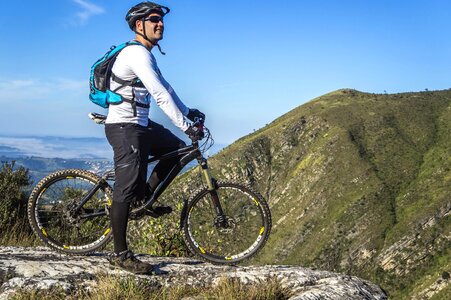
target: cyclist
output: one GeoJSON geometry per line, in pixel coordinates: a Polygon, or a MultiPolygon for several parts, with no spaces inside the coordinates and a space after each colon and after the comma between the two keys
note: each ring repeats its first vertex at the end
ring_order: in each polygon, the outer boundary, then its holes
{"type": "MultiPolygon", "coordinates": [[[[154,99],[157,104],[176,126],[186,133],[193,141],[203,139],[203,132],[192,126],[185,118],[193,121],[197,118],[205,118],[204,114],[198,110],[186,107],[169,84],[163,77],[151,52],[156,45],[161,52],[158,42],[163,39],[164,27],[163,17],[169,12],[168,8],[152,2],[142,2],[132,7],[127,13],[125,18],[130,28],[135,34],[135,40],[141,44],[127,46],[119,54],[112,68],[112,73],[110,81],[110,89],[121,95],[124,100],[121,104],[110,105],[105,125],[106,136],[113,149],[115,170],[116,177],[114,186],[113,201],[110,214],[114,240],[114,252],[108,257],[111,264],[135,273],[149,273],[153,270],[152,265],[138,260],[128,248],[126,240],[126,232],[131,203],[150,197],[160,183],[178,161],[177,158],[169,161],[159,162],[155,167],[147,183],[147,161],[149,155],[160,155],[186,146],[183,141],[161,125],[149,120],[149,110],[150,98],[154,99]],[[133,84],[127,84],[133,80],[133,84]]],[[[165,213],[165,207],[160,207],[165,213]]]]}

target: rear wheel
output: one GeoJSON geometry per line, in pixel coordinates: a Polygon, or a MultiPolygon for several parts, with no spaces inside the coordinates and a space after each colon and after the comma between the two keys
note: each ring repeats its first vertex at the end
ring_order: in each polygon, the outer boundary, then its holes
{"type": "Polygon", "coordinates": [[[55,172],[42,179],[33,190],[28,201],[28,219],[33,230],[42,242],[55,250],[69,254],[88,254],[106,245],[112,239],[112,232],[110,228],[109,209],[111,205],[112,189],[105,181],[83,206],[79,211],[73,210],[81,201],[102,179],[97,175],[87,171],[76,169],[67,169],[55,172]]]}
{"type": "Polygon", "coordinates": [[[245,185],[219,181],[216,190],[224,215],[218,217],[213,204],[211,192],[205,188],[196,193],[188,202],[187,215],[183,222],[185,242],[190,251],[206,261],[219,264],[233,264],[249,258],[256,254],[264,245],[268,239],[271,228],[271,217],[268,205],[261,195],[245,185]]]}

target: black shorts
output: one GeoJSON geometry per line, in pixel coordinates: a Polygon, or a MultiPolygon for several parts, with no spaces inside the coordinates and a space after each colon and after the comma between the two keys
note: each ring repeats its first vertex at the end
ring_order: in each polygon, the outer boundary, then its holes
{"type": "MultiPolygon", "coordinates": [[[[115,179],[113,197],[113,202],[132,202],[136,200],[142,200],[144,197],[146,184],[148,160],[149,155],[161,155],[178,149],[187,146],[184,142],[163,126],[149,120],[149,127],[144,127],[137,124],[129,123],[105,124],[105,130],[106,136],[113,149],[114,155],[115,179]]],[[[162,174],[169,172],[178,161],[177,157],[175,160],[159,162],[155,168],[159,170],[162,174]]]]}

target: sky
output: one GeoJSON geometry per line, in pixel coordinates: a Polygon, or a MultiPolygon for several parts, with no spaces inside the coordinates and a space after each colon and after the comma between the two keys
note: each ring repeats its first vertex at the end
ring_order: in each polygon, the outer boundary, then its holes
{"type": "MultiPolygon", "coordinates": [[[[208,0],[161,0],[160,4],[171,7],[171,13],[165,17],[165,35],[160,44],[167,54],[163,57],[155,48],[153,52],[163,75],[188,107],[197,108],[206,114],[206,123],[217,143],[227,144],[264,126],[290,110],[316,97],[341,88],[353,88],[364,92],[387,93],[446,89],[451,88],[451,1],[439,0],[334,0],[305,1],[301,0],[240,0],[216,1],[208,0]]],[[[89,111],[107,112],[89,101],[88,79],[91,65],[111,47],[129,40],[134,36],[124,20],[125,14],[138,1],[84,0],[23,0],[19,1],[3,1],[0,5],[0,34],[2,42],[0,49],[0,136],[13,136],[104,137],[103,126],[96,125],[86,117],[89,111]]],[[[153,102],[150,118],[181,134],[153,102]]]]}

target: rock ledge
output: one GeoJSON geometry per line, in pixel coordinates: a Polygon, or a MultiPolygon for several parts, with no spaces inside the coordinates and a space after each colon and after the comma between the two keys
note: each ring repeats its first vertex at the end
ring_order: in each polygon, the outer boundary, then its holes
{"type": "MultiPolygon", "coordinates": [[[[229,266],[219,266],[201,262],[193,259],[183,258],[155,257],[143,255],[139,259],[159,266],[159,271],[167,274],[155,276],[136,276],[147,278],[156,284],[167,286],[178,285],[208,286],[216,284],[221,278],[235,278],[244,283],[249,284],[273,277],[279,278],[283,286],[291,289],[294,296],[290,299],[387,299],[387,296],[381,288],[367,281],[355,277],[324,271],[315,270],[294,266],[277,266],[273,265],[241,267],[229,266]]],[[[38,289],[48,289],[58,285],[65,289],[72,289],[77,285],[84,285],[88,286],[93,283],[97,274],[103,273],[129,277],[130,273],[112,268],[107,261],[105,252],[89,256],[68,256],[60,254],[43,247],[33,248],[11,247],[0,247],[0,299],[6,299],[14,294],[17,289],[24,287],[38,289]]]]}

